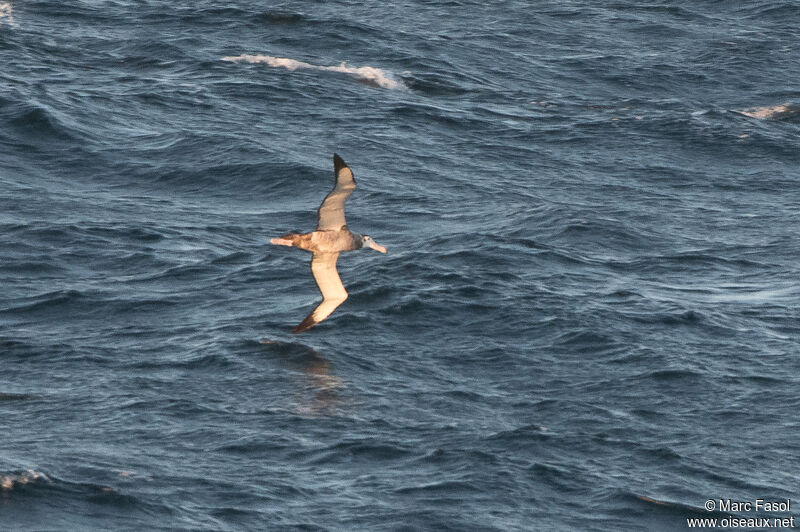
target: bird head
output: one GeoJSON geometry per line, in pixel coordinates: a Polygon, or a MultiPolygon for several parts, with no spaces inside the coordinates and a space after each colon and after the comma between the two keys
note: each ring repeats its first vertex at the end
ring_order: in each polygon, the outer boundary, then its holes
{"type": "Polygon", "coordinates": [[[380,245],[376,242],[370,237],[366,235],[361,237],[361,241],[362,247],[369,247],[384,254],[387,253],[387,249],[383,246],[380,245]]]}

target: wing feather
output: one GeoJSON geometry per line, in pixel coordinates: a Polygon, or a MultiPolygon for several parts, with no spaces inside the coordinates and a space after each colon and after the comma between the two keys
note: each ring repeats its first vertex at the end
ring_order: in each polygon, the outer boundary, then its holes
{"type": "Polygon", "coordinates": [[[343,160],[335,153],[333,157],[334,163],[335,185],[332,191],[327,195],[318,209],[318,221],[317,230],[338,230],[346,226],[345,211],[345,203],[347,199],[356,187],[353,173],[343,160]]]}
{"type": "Polygon", "coordinates": [[[347,299],[348,295],[340,279],[336,266],[339,253],[325,253],[315,252],[312,257],[311,266],[312,273],[323,298],[319,305],[292,331],[296,333],[306,331],[325,319],[339,306],[347,299]]]}

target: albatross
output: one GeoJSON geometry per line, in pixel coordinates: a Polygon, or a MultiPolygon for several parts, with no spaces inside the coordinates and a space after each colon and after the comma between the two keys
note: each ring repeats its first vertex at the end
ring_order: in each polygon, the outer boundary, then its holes
{"type": "Polygon", "coordinates": [[[317,211],[318,219],[316,230],[305,234],[290,233],[278,238],[270,238],[272,244],[295,247],[312,252],[311,267],[312,273],[323,299],[300,324],[293,329],[293,333],[303,332],[313,327],[325,319],[348,298],[348,294],[343,285],[336,268],[337,260],[341,252],[356,250],[367,247],[383,253],[387,252],[386,248],[380,245],[367,235],[359,235],[350,231],[346,224],[344,208],[347,199],[356,187],[352,171],[335,152],[333,156],[335,181],[333,190],[326,196],[317,211]]]}

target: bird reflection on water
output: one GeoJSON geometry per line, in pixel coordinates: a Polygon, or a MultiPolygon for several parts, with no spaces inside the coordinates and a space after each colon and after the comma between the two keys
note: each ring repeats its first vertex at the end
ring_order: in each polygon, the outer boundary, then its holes
{"type": "Polygon", "coordinates": [[[292,371],[298,377],[292,379],[295,389],[294,411],[299,414],[304,415],[321,416],[334,414],[341,406],[343,401],[339,393],[347,384],[339,377],[331,374],[331,361],[314,349],[299,343],[290,343],[266,339],[259,342],[263,345],[274,345],[281,348],[277,357],[286,368],[292,371]]]}

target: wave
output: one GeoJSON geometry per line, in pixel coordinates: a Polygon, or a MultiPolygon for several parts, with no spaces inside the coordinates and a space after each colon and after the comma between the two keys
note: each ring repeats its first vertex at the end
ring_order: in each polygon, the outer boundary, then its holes
{"type": "Polygon", "coordinates": [[[763,119],[773,119],[777,120],[796,119],[800,119],[800,106],[788,104],[780,104],[782,105],[764,106],[735,111],[741,114],[752,118],[763,119]]]}
{"type": "Polygon", "coordinates": [[[13,489],[18,485],[22,485],[41,481],[50,482],[50,479],[43,473],[30,469],[25,471],[10,473],[0,473],[0,490],[5,491],[9,491],[13,489]]]}
{"type": "Polygon", "coordinates": [[[5,401],[24,401],[28,400],[35,399],[35,396],[28,394],[10,393],[6,393],[0,392],[0,402],[5,401]]]}
{"type": "Polygon", "coordinates": [[[391,75],[381,69],[369,66],[357,67],[348,66],[343,62],[337,66],[325,66],[315,65],[289,58],[283,58],[265,55],[240,55],[222,57],[223,61],[256,63],[268,65],[277,68],[285,68],[291,71],[302,69],[339,72],[348,74],[369,85],[383,88],[394,89],[404,88],[403,84],[393,79],[391,75]]]}
{"type": "Polygon", "coordinates": [[[0,2],[0,25],[5,23],[12,27],[16,27],[19,25],[14,21],[13,7],[10,2],[0,2]]]}
{"type": "Polygon", "coordinates": [[[80,133],[73,127],[67,124],[68,120],[67,115],[54,109],[53,107],[30,100],[14,102],[7,107],[7,112],[3,114],[3,134],[10,134],[15,143],[23,142],[28,145],[38,146],[43,145],[51,145],[55,143],[72,143],[81,137],[80,133]]]}

